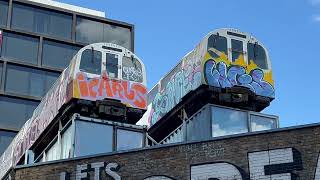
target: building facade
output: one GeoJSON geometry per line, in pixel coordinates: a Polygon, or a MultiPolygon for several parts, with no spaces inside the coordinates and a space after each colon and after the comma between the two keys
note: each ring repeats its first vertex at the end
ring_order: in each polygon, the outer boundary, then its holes
{"type": "Polygon", "coordinates": [[[105,13],[55,2],[40,3],[36,1],[14,0],[0,0],[0,78],[1,82],[0,89],[0,153],[2,153],[25,122],[30,117],[40,101],[42,97],[56,80],[61,72],[69,65],[69,62],[75,53],[82,47],[88,44],[103,41],[118,44],[134,52],[134,29],[133,25],[126,23],[108,19],[102,16],[105,13]]]}
{"type": "Polygon", "coordinates": [[[215,180],[320,180],[320,162],[319,155],[320,145],[319,141],[320,135],[320,124],[309,125],[234,135],[217,138],[213,138],[205,141],[193,141],[166,145],[154,146],[149,148],[89,156],[35,164],[31,165],[17,166],[11,173],[8,179],[22,180],[31,179],[58,179],[62,180],[69,179],[87,179],[146,180],[215,180]]]}

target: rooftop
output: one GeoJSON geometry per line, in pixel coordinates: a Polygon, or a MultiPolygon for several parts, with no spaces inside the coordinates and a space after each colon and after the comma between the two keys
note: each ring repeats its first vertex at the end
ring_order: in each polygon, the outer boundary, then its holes
{"type": "Polygon", "coordinates": [[[95,16],[101,17],[105,17],[105,12],[94,10],[77,6],[72,5],[55,1],[51,0],[26,0],[26,1],[39,3],[42,4],[48,5],[54,7],[63,9],[76,12],[90,15],[95,16]]]}

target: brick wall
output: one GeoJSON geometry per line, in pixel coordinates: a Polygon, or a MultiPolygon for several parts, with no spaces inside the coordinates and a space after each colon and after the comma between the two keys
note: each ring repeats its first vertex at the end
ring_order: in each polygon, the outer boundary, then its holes
{"type": "Polygon", "coordinates": [[[17,180],[38,179],[85,179],[86,176],[89,179],[131,179],[138,180],[146,179],[150,180],[189,179],[233,180],[289,180],[293,179],[306,180],[320,180],[320,161],[318,164],[318,159],[320,148],[320,125],[311,125],[309,126],[278,130],[272,132],[235,136],[222,139],[217,139],[209,141],[150,148],[143,150],[98,156],[71,160],[67,160],[39,165],[20,167],[16,168],[13,173],[13,178],[17,180]]]}

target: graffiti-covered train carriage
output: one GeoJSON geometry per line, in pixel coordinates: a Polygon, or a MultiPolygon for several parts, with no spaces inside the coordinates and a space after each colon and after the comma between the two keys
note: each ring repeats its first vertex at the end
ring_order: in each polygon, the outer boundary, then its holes
{"type": "Polygon", "coordinates": [[[43,98],[41,102],[35,110],[32,116],[25,124],[0,159],[0,165],[0,169],[7,169],[21,162],[27,150],[32,149],[36,153],[43,150],[54,137],[50,137],[53,131],[57,132],[57,127],[62,125],[64,119],[68,120],[67,116],[76,113],[89,117],[106,119],[112,121],[124,122],[130,124],[134,124],[141,118],[147,107],[146,94],[147,96],[146,83],[146,74],[143,62],[132,52],[120,46],[109,43],[94,43],[86,46],[78,51],[71,61],[69,66],[63,71],[52,87],[43,98]]]}
{"type": "Polygon", "coordinates": [[[211,32],[166,75],[148,92],[148,109],[141,122],[146,122],[150,125],[149,134],[160,141],[166,135],[180,125],[184,119],[192,115],[207,103],[211,103],[221,105],[259,112],[269,105],[275,96],[271,64],[267,51],[263,44],[250,34],[233,29],[219,29],[211,32]]]}

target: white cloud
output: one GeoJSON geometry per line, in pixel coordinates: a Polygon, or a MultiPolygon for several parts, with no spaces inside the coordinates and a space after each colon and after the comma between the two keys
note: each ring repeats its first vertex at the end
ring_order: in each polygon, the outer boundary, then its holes
{"type": "Polygon", "coordinates": [[[320,5],[320,0],[310,0],[311,5],[315,6],[320,5]]]}
{"type": "Polygon", "coordinates": [[[320,15],[314,15],[312,19],[314,20],[312,21],[319,22],[320,22],[320,15]]]}

